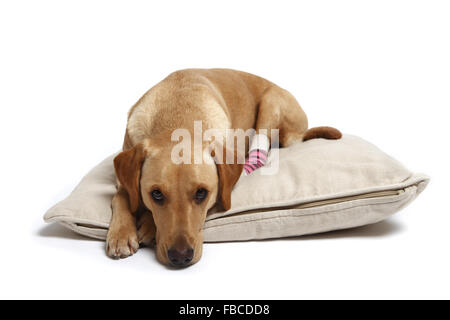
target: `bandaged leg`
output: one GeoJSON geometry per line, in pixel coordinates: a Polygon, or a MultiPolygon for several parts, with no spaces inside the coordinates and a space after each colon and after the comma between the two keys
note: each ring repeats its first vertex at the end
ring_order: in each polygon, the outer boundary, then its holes
{"type": "Polygon", "coordinates": [[[252,137],[252,141],[249,150],[248,157],[244,165],[244,170],[246,175],[250,174],[257,169],[265,165],[267,161],[268,154],[270,146],[269,140],[267,136],[263,134],[257,134],[252,137]]]}

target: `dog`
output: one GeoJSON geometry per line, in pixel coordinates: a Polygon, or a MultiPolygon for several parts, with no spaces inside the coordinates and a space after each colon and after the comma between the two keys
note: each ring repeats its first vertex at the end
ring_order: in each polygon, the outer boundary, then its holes
{"type": "Polygon", "coordinates": [[[199,163],[173,163],[172,158],[175,143],[172,139],[172,133],[181,127],[193,134],[195,121],[200,121],[204,129],[253,129],[258,133],[264,132],[272,145],[272,129],[279,129],[278,141],[281,147],[287,147],[296,142],[317,138],[340,139],[341,133],[336,129],[327,126],[308,129],[307,116],[293,96],[287,91],[267,80],[245,72],[228,69],[186,69],[172,73],[145,93],[129,111],[122,152],[115,157],[114,164],[117,181],[117,191],[112,200],[113,213],[106,241],[106,253],[113,258],[125,258],[135,253],[141,245],[155,245],[157,259],[164,264],[176,267],[185,267],[198,262],[202,254],[203,237],[202,228],[209,210],[216,205],[222,206],[225,211],[231,208],[231,190],[243,172],[243,163],[219,163],[209,141],[201,144],[202,157],[206,160],[199,163]]]}

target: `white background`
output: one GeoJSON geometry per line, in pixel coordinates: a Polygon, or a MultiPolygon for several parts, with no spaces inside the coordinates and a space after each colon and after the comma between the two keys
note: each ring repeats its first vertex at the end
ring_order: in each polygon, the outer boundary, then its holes
{"type": "Polygon", "coordinates": [[[210,298],[450,298],[450,240],[448,128],[450,100],[450,9],[448,1],[232,1],[1,1],[0,6],[0,131],[1,147],[0,298],[210,298]],[[293,93],[308,114],[311,126],[332,125],[347,133],[357,134],[376,144],[415,171],[427,173],[432,177],[431,184],[414,203],[387,221],[371,226],[296,239],[240,243],[206,244],[202,261],[188,269],[172,271],[159,264],[149,248],[126,260],[114,261],[106,257],[103,243],[81,237],[56,225],[45,225],[41,217],[49,207],[66,196],[90,168],[121,147],[128,109],[145,91],[172,71],[189,67],[226,67],[248,71],[267,78],[293,93]]]}

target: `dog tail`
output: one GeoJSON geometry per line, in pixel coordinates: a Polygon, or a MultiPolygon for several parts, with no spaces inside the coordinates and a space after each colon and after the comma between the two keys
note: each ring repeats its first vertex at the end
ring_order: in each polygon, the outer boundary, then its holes
{"type": "Polygon", "coordinates": [[[335,140],[339,139],[342,137],[342,133],[338,130],[334,128],[325,126],[320,126],[322,127],[316,127],[308,129],[303,135],[303,141],[305,141],[318,138],[330,139],[335,140]]]}

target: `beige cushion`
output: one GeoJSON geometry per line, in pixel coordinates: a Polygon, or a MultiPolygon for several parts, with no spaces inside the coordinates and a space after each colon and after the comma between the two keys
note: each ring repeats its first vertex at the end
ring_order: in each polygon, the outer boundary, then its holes
{"type": "MultiPolygon", "coordinates": [[[[412,173],[397,161],[384,153],[373,145],[356,136],[346,135],[338,141],[318,139],[296,144],[288,148],[279,149],[279,173],[273,176],[263,175],[260,169],[247,176],[242,175],[232,193],[232,208],[226,212],[209,212],[204,228],[205,242],[229,241],[276,238],[309,234],[354,227],[378,222],[397,212],[411,202],[426,186],[429,180],[425,175],[412,173]]],[[[111,200],[115,190],[115,177],[113,167],[113,155],[106,159],[88,173],[70,195],[50,209],[43,218],[48,222],[58,222],[80,234],[99,239],[105,239],[111,215],[111,200]]],[[[268,160],[268,166],[274,160],[272,152],[268,160]]]]}

